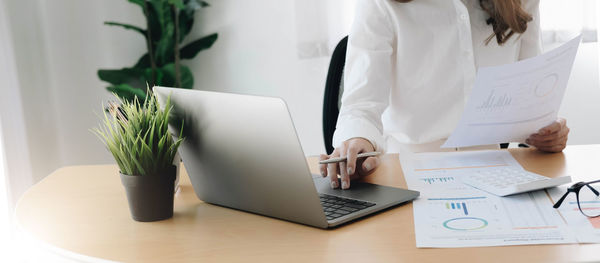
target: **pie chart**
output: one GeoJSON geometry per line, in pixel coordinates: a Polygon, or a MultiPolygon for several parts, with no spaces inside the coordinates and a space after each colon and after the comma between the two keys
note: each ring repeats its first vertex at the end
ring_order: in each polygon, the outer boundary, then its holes
{"type": "Polygon", "coordinates": [[[555,72],[551,74],[547,75],[539,81],[535,88],[534,92],[536,97],[545,97],[551,94],[556,88],[556,86],[558,82],[558,76],[555,72]]]}
{"type": "Polygon", "coordinates": [[[469,231],[482,229],[486,227],[488,223],[485,219],[474,217],[462,217],[460,218],[453,218],[445,221],[443,224],[444,227],[451,230],[464,231],[469,231]]]}

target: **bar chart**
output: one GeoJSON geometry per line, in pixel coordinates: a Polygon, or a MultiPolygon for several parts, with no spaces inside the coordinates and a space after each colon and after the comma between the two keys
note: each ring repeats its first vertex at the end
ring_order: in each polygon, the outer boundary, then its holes
{"type": "Polygon", "coordinates": [[[501,95],[496,94],[494,89],[492,89],[489,94],[486,100],[481,103],[477,108],[479,110],[490,111],[494,111],[501,110],[506,107],[511,105],[512,99],[510,95],[506,93],[501,95]]]}
{"type": "Polygon", "coordinates": [[[446,209],[451,209],[462,210],[464,213],[464,215],[468,215],[469,214],[468,211],[467,206],[465,202],[447,202],[446,205],[446,209]]]}

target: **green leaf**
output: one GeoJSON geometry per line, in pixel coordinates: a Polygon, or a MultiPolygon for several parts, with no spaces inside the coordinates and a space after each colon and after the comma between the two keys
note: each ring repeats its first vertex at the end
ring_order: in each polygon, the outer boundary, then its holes
{"type": "MultiPolygon", "coordinates": [[[[156,10],[154,5],[150,1],[146,0],[132,0],[141,7],[144,14],[146,18],[146,24],[147,28],[145,29],[149,31],[150,39],[150,45],[153,51],[156,49],[156,44],[160,39],[162,33],[161,24],[159,21],[159,17],[156,10]]],[[[150,61],[147,57],[147,64],[139,67],[145,67],[150,66],[150,61]]],[[[161,1],[156,1],[155,0],[156,4],[160,4],[161,1]]]]}
{"type": "Polygon", "coordinates": [[[194,19],[195,11],[197,10],[190,8],[189,9],[187,4],[185,9],[180,10],[179,15],[179,43],[181,43],[190,32],[194,24],[194,19]]]}
{"type": "MultiPolygon", "coordinates": [[[[151,26],[150,30],[155,61],[158,67],[173,62],[174,58],[173,50],[174,46],[174,17],[171,9],[167,2],[163,0],[152,0],[148,2],[149,10],[149,15],[148,19],[151,26]]],[[[179,23],[179,42],[182,42],[185,38],[190,33],[194,23],[194,14],[197,9],[202,7],[209,6],[206,2],[198,0],[188,0],[183,2],[186,7],[180,10],[179,23]]],[[[188,44],[180,50],[181,58],[186,59],[192,58],[200,51],[211,47],[217,39],[218,34],[213,34],[192,42],[188,44]]],[[[140,57],[134,66],[136,68],[146,68],[151,66],[148,52],[140,57]]]]}
{"type": "MultiPolygon", "coordinates": [[[[162,67],[161,70],[164,75],[161,85],[165,86],[174,87],[176,86],[175,76],[175,66],[172,62],[162,67]]],[[[192,89],[194,82],[193,75],[191,71],[188,67],[184,65],[180,65],[181,81],[181,88],[188,89],[192,89]]]]}
{"type": "MultiPolygon", "coordinates": [[[[106,70],[98,70],[98,77],[103,80],[113,85],[108,90],[115,90],[115,86],[123,84],[127,84],[128,86],[138,90],[146,90],[146,82],[152,82],[152,78],[146,78],[144,74],[146,69],[130,68],[122,68],[124,69],[106,70]]],[[[124,88],[119,88],[119,94],[124,98],[129,99],[133,98],[131,93],[126,91],[120,91],[124,88]]]]}
{"type": "Polygon", "coordinates": [[[121,69],[110,70],[108,69],[101,69],[97,71],[98,77],[102,80],[110,83],[116,85],[124,83],[129,83],[139,81],[139,77],[141,77],[144,72],[143,70],[136,68],[123,68],[121,69]]]}
{"type": "Polygon", "coordinates": [[[153,86],[158,85],[158,86],[162,85],[164,74],[162,69],[158,68],[155,71],[155,81],[154,83],[150,83],[152,82],[152,68],[148,68],[144,69],[144,77],[147,81],[150,86],[153,86]]]}
{"type": "Polygon", "coordinates": [[[148,53],[146,53],[141,57],[140,57],[134,66],[134,68],[146,68],[151,67],[151,64],[148,53]]]}
{"type": "Polygon", "coordinates": [[[114,26],[119,26],[124,28],[128,30],[132,30],[137,32],[141,34],[146,38],[146,31],[143,29],[139,27],[133,25],[116,22],[108,21],[104,23],[105,25],[114,26]]]}
{"type": "Polygon", "coordinates": [[[144,3],[144,1],[146,0],[127,0],[131,3],[141,6],[143,9],[144,3]]]}
{"type": "Polygon", "coordinates": [[[207,2],[199,0],[185,0],[185,8],[181,9],[179,16],[179,42],[181,43],[189,33],[190,33],[194,23],[195,12],[201,8],[208,7],[209,5],[207,2]]]}
{"type": "Polygon", "coordinates": [[[201,38],[190,43],[183,47],[180,51],[180,57],[183,59],[189,59],[193,58],[201,51],[210,48],[218,38],[218,35],[219,34],[215,33],[201,38]]]}
{"type": "Polygon", "coordinates": [[[172,5],[173,5],[179,9],[183,9],[185,6],[182,0],[168,0],[169,4],[172,5]]]}
{"type": "Polygon", "coordinates": [[[108,87],[107,86],[107,90],[116,94],[121,98],[125,99],[129,101],[133,101],[135,97],[138,97],[138,99],[143,99],[147,96],[146,95],[145,91],[131,86],[128,84],[120,84],[108,87]]]}
{"type": "MultiPolygon", "coordinates": [[[[170,5],[166,1],[162,0],[150,0],[150,4],[155,11],[156,19],[160,27],[160,32],[159,37],[154,50],[156,64],[160,66],[164,65],[172,61],[173,56],[174,38],[174,19],[172,10],[170,5]]],[[[154,27],[153,29],[153,35],[154,33],[154,27]]]]}
{"type": "MultiPolygon", "coordinates": [[[[137,99],[130,101],[125,101],[121,100],[120,108],[127,117],[126,121],[109,117],[105,112],[101,127],[92,130],[105,145],[113,155],[122,172],[129,175],[147,175],[159,172],[172,165],[172,161],[183,138],[179,139],[175,139],[168,129],[171,108],[170,97],[168,97],[164,110],[160,108],[154,95],[150,95],[145,98],[142,103],[137,99]]],[[[178,131],[181,137],[182,131],[178,131]]],[[[184,129],[182,125],[180,129],[184,129]]]]}

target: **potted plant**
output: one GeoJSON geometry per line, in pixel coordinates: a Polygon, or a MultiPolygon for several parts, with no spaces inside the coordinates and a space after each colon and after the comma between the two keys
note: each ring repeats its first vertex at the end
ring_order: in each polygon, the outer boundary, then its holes
{"type": "Polygon", "coordinates": [[[131,101],[119,99],[120,105],[113,103],[108,107],[110,114],[104,111],[103,122],[99,127],[92,130],[97,135],[114,157],[120,169],[120,178],[126,192],[132,218],[137,221],[147,222],[170,218],[173,214],[174,186],[176,175],[176,167],[172,164],[182,140],[182,125],[178,139],[173,137],[168,128],[169,117],[172,107],[169,97],[163,110],[159,107],[156,97],[150,93],[141,103],[136,97],[131,101]]]}
{"type": "Polygon", "coordinates": [[[218,34],[213,33],[194,40],[188,40],[187,36],[191,33],[197,11],[210,5],[205,0],[127,0],[133,4],[139,6],[145,18],[145,28],[130,24],[112,21],[105,22],[106,25],[121,27],[141,35],[146,43],[146,51],[133,66],[117,69],[101,69],[96,72],[100,79],[110,84],[106,89],[116,94],[122,99],[130,101],[136,96],[141,102],[151,91],[146,89],[146,82],[153,86],[165,86],[189,89],[193,88],[194,78],[192,72],[187,66],[181,63],[184,59],[193,59],[198,53],[211,47],[218,38],[218,34]]]}

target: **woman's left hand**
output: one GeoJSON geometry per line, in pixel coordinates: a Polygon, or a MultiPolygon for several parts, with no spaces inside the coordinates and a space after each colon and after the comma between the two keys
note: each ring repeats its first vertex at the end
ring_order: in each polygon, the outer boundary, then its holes
{"type": "Polygon", "coordinates": [[[549,152],[561,152],[566,146],[569,131],[570,131],[566,124],[566,120],[563,118],[559,118],[553,123],[541,129],[537,133],[530,135],[526,142],[528,144],[537,148],[542,151],[549,152]]]}

